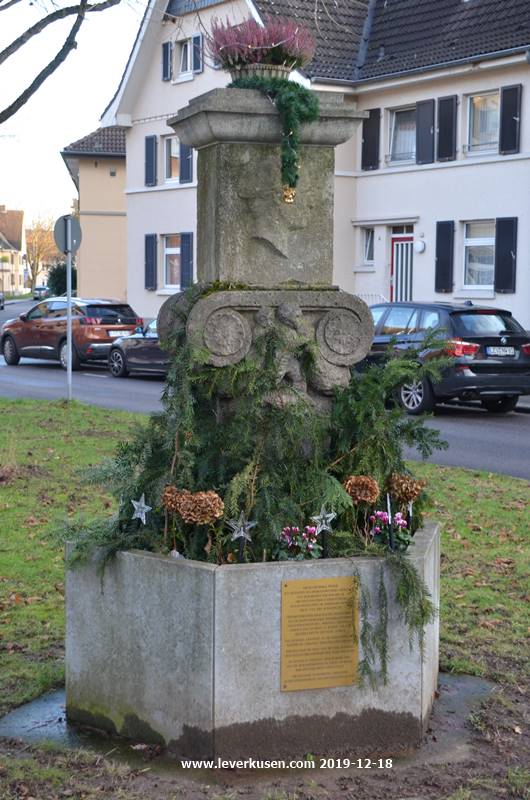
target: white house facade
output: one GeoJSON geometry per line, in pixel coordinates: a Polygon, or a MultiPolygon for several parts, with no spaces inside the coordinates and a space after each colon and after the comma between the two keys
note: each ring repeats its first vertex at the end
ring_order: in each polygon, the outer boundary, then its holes
{"type": "Polygon", "coordinates": [[[316,57],[307,73],[293,77],[319,90],[338,91],[370,114],[355,138],[336,150],[335,233],[334,275],[336,284],[367,299],[466,301],[508,308],[526,327],[530,327],[530,17],[525,0],[511,0],[508,13],[502,0],[417,0],[407,4],[377,0],[344,3],[333,20],[317,5],[320,22],[315,25],[315,3],[263,0],[216,3],[206,0],[151,0],[119,88],[102,118],[103,125],[127,125],[127,226],[128,300],[140,315],[154,317],[166,296],[189,284],[194,277],[196,242],[196,155],[180,146],[166,122],[193,97],[228,83],[228,75],[211,64],[202,46],[213,17],[231,17],[235,22],[251,15],[261,18],[268,13],[296,16],[314,30],[318,42],[316,57]]]}

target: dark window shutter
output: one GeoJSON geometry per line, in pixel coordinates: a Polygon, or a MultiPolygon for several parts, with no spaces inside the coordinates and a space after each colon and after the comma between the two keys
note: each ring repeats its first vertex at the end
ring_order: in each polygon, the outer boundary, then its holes
{"type": "Polygon", "coordinates": [[[155,186],[157,182],[157,136],[145,136],[145,186],[155,186]]]}
{"type": "Polygon", "coordinates": [[[201,72],[203,69],[203,38],[201,34],[199,34],[192,37],[192,71],[195,73],[201,72]]]}
{"type": "Polygon", "coordinates": [[[419,164],[429,164],[434,162],[434,126],[435,100],[419,101],[416,105],[416,162],[419,164]]]}
{"type": "Polygon", "coordinates": [[[156,234],[145,234],[145,289],[148,290],[156,290],[157,286],[157,238],[156,234]]]}
{"type": "Polygon", "coordinates": [[[172,78],[172,42],[164,42],[162,45],[162,81],[170,81],[172,78]]]}
{"type": "Polygon", "coordinates": [[[520,126],[522,85],[501,87],[500,131],[499,138],[499,151],[502,155],[518,153],[520,149],[520,126]]]}
{"type": "Polygon", "coordinates": [[[379,168],[380,132],[380,120],[381,114],[380,109],[373,109],[369,111],[369,117],[363,120],[362,133],[362,157],[361,164],[362,170],[375,170],[379,168]]]}
{"type": "Polygon", "coordinates": [[[457,96],[451,96],[438,99],[438,120],[437,143],[437,161],[444,161],[455,160],[456,156],[457,114],[457,96]]]}
{"type": "Polygon", "coordinates": [[[437,223],[436,230],[435,282],[435,292],[445,293],[449,293],[453,291],[453,273],[454,251],[454,221],[442,221],[437,223]]]}
{"type": "Polygon", "coordinates": [[[495,263],[495,291],[501,293],[514,293],[516,284],[517,239],[518,218],[498,218],[496,222],[495,263]]]}
{"type": "Polygon", "coordinates": [[[180,166],[179,179],[180,183],[189,183],[193,181],[193,149],[186,145],[180,143],[180,166]]]}
{"type": "Polygon", "coordinates": [[[193,233],[189,232],[190,233],[181,233],[181,290],[191,286],[193,282],[193,233]]]}

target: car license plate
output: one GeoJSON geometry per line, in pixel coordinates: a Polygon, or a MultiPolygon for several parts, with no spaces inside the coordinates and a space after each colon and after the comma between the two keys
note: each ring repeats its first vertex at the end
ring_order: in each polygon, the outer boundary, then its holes
{"type": "Polygon", "coordinates": [[[126,330],[110,330],[112,331],[108,331],[109,336],[116,338],[129,335],[130,331],[126,330]]]}
{"type": "Polygon", "coordinates": [[[492,346],[486,348],[487,355],[496,356],[515,356],[515,348],[508,346],[503,347],[501,346],[492,346]]]}

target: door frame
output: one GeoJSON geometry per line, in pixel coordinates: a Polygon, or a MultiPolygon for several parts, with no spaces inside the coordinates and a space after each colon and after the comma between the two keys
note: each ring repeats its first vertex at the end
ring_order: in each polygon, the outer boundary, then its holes
{"type": "MultiPolygon", "coordinates": [[[[391,236],[390,240],[391,248],[390,277],[390,302],[397,302],[395,299],[395,288],[394,281],[395,275],[394,252],[394,244],[408,242],[413,243],[414,239],[414,235],[410,233],[400,234],[395,234],[391,232],[391,236]]],[[[413,258],[413,249],[412,251],[412,260],[413,258]]],[[[406,303],[410,301],[402,301],[406,303]]]]}

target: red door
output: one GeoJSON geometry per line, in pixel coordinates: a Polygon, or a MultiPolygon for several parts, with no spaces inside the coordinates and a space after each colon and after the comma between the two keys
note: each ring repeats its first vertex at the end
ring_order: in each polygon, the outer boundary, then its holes
{"type": "Polygon", "coordinates": [[[403,235],[393,235],[391,241],[391,265],[390,298],[390,302],[406,302],[412,300],[413,286],[413,236],[403,235]]]}

